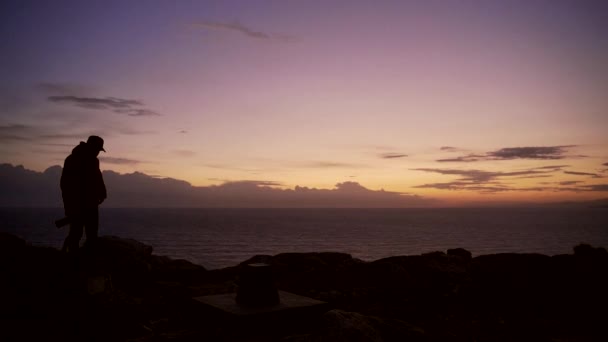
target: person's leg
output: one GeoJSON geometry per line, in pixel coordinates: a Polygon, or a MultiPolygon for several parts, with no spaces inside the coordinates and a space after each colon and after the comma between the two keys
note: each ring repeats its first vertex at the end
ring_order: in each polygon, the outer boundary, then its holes
{"type": "Polygon", "coordinates": [[[97,207],[91,208],[87,210],[86,218],[85,222],[86,240],[86,245],[93,245],[98,236],[99,222],[99,218],[98,209],[97,207]]]}
{"type": "Polygon", "coordinates": [[[69,233],[64,242],[63,250],[69,253],[75,253],[79,248],[80,239],[82,238],[84,225],[83,220],[79,217],[72,217],[71,220],[69,233]]]}

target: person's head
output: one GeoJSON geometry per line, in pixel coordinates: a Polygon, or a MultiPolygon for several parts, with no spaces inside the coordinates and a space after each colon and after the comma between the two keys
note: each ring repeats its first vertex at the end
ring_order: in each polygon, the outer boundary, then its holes
{"type": "Polygon", "coordinates": [[[104,141],[101,137],[97,136],[90,136],[87,141],[87,144],[90,148],[95,154],[96,157],[98,155],[100,151],[102,151],[106,152],[104,148],[103,147],[104,141]]]}

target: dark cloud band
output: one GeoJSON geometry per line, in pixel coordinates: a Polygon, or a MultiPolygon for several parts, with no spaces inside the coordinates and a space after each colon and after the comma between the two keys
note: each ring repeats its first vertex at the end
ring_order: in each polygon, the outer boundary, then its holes
{"type": "Polygon", "coordinates": [[[294,37],[286,35],[280,34],[275,34],[267,33],[255,30],[238,23],[234,23],[212,22],[203,21],[194,23],[193,26],[211,30],[229,31],[233,32],[238,33],[244,36],[252,39],[265,40],[272,40],[284,42],[289,42],[294,40],[294,37]]]}
{"type": "Polygon", "coordinates": [[[380,157],[384,159],[395,159],[408,157],[408,155],[407,154],[389,153],[385,153],[380,155],[380,157]]]}
{"type": "Polygon", "coordinates": [[[65,96],[50,96],[47,98],[50,102],[59,103],[64,103],[73,105],[81,108],[101,110],[109,110],[121,114],[125,114],[129,116],[139,117],[144,116],[157,116],[161,114],[145,108],[139,108],[145,105],[141,101],[114,97],[107,97],[103,98],[91,97],[65,96]]]}
{"type": "Polygon", "coordinates": [[[601,178],[603,177],[595,173],[580,172],[572,171],[563,171],[564,173],[565,174],[581,176],[590,176],[594,178],[601,178]]]}
{"type": "Polygon", "coordinates": [[[470,154],[454,158],[440,159],[436,161],[440,162],[466,162],[489,161],[509,160],[520,159],[549,160],[553,160],[564,159],[569,148],[576,147],[576,145],[564,145],[560,146],[552,146],[514,147],[504,148],[494,151],[487,152],[484,154],[470,154]]]}

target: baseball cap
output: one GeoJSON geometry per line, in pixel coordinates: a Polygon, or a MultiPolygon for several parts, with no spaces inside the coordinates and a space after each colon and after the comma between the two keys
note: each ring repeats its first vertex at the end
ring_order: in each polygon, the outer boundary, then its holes
{"type": "Polygon", "coordinates": [[[87,141],[87,143],[98,150],[106,152],[106,151],[103,147],[104,141],[101,137],[97,136],[90,136],[87,141]]]}

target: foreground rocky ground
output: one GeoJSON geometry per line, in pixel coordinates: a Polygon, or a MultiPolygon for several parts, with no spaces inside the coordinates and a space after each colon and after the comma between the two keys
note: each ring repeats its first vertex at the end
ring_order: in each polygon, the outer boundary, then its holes
{"type": "Polygon", "coordinates": [[[608,341],[608,254],[605,249],[579,244],[571,255],[509,254],[484,255],[473,258],[467,250],[459,249],[413,256],[398,256],[367,263],[339,253],[280,254],[273,256],[257,256],[234,267],[210,271],[186,261],[153,255],[152,248],[136,241],[114,237],[102,237],[94,249],[83,249],[77,257],[70,258],[56,249],[29,246],[24,240],[0,232],[0,341],[44,340],[83,341],[89,340],[110,341],[463,341],[608,341]],[[235,281],[243,264],[265,261],[273,266],[278,289],[326,301],[330,307],[317,315],[237,326],[213,313],[205,311],[191,299],[196,296],[235,292],[235,281]]]}

